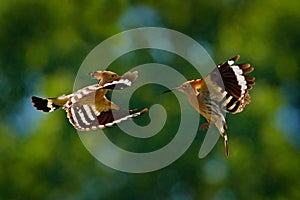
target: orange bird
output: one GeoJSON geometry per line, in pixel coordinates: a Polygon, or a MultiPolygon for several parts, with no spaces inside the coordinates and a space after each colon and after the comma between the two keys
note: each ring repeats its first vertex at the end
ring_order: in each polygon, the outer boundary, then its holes
{"type": "Polygon", "coordinates": [[[41,110],[45,112],[51,112],[59,108],[66,110],[69,121],[75,128],[81,131],[85,131],[113,126],[115,124],[131,118],[139,116],[147,112],[146,108],[141,111],[131,110],[127,111],[122,109],[117,105],[110,101],[105,96],[109,90],[121,90],[132,85],[136,80],[138,76],[138,72],[128,72],[121,76],[120,76],[113,72],[109,71],[96,71],[89,74],[93,77],[99,80],[99,83],[85,87],[69,95],[63,95],[56,98],[42,98],[34,96],[31,97],[34,106],[37,110],[41,110]]]}
{"type": "Polygon", "coordinates": [[[224,113],[227,112],[234,114],[242,112],[245,106],[250,103],[250,96],[248,92],[254,84],[255,77],[251,76],[246,76],[244,75],[251,72],[255,69],[249,65],[251,64],[234,64],[240,58],[239,54],[233,58],[229,59],[228,61],[218,65],[215,69],[204,78],[185,82],[180,86],[171,90],[165,91],[166,92],[177,90],[184,92],[187,96],[191,104],[201,115],[205,117],[208,123],[202,124],[199,129],[208,128],[209,123],[213,123],[217,128],[224,139],[226,155],[228,156],[229,154],[228,140],[226,131],[227,125],[225,120],[224,113]]]}

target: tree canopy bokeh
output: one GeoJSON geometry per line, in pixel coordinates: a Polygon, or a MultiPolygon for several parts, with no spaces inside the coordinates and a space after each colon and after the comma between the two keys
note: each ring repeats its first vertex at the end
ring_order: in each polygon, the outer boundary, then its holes
{"type": "MultiPolygon", "coordinates": [[[[1,106],[0,135],[0,199],[194,199],[300,199],[300,133],[300,75],[300,27],[299,1],[293,0],[285,2],[272,0],[268,1],[248,0],[183,1],[179,0],[169,1],[129,1],[125,0],[109,1],[59,1],[18,0],[14,1],[1,1],[0,14],[0,86],[1,90],[0,101],[1,106]],[[209,155],[202,160],[197,157],[205,132],[200,131],[190,148],[175,162],[169,166],[154,172],[139,174],[124,173],[111,169],[97,161],[84,147],[76,131],[69,123],[63,110],[47,114],[36,111],[31,104],[30,95],[53,97],[72,92],[74,80],[78,69],[86,56],[93,48],[106,39],[122,31],[147,26],[163,27],[176,30],[190,36],[204,46],[216,63],[222,62],[237,54],[241,55],[241,62],[251,63],[255,68],[256,85],[251,92],[252,101],[240,115],[227,115],[231,150],[230,158],[225,158],[223,140],[220,140],[209,155]]],[[[135,150],[147,151],[159,148],[170,141],[174,136],[171,131],[165,131],[153,139],[141,140],[126,137],[115,128],[107,132],[108,138],[126,148],[135,147],[135,150]]],[[[122,72],[138,64],[158,61],[145,50],[116,61],[111,65],[124,66],[122,72]]],[[[147,98],[160,93],[157,88],[148,86],[143,94],[136,94],[136,107],[151,106],[154,98],[147,98]]],[[[178,123],[177,109],[169,109],[170,120],[178,123]]],[[[171,65],[178,68],[187,63],[178,57],[171,65]]],[[[161,103],[172,108],[174,102],[163,99],[161,103]]],[[[188,69],[187,79],[195,79],[188,69]]]]}

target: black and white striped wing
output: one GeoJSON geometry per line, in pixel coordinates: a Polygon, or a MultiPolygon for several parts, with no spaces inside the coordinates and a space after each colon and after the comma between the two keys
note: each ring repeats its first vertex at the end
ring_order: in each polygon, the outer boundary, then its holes
{"type": "Polygon", "coordinates": [[[126,87],[130,87],[136,80],[138,76],[138,72],[136,71],[132,72],[128,72],[123,75],[119,80],[114,81],[110,83],[107,83],[102,86],[102,89],[121,90],[122,90],[126,88],[126,87]]]}
{"type": "Polygon", "coordinates": [[[83,131],[94,130],[98,128],[103,128],[112,126],[117,123],[127,120],[131,118],[139,116],[148,111],[145,109],[139,112],[131,111],[126,111],[119,108],[115,105],[107,100],[105,96],[102,97],[102,101],[103,105],[95,105],[100,102],[95,102],[95,97],[96,93],[103,90],[98,88],[102,88],[97,85],[93,85],[84,88],[72,94],[69,101],[66,104],[64,108],[66,110],[70,123],[77,129],[83,131]],[[109,107],[110,103],[114,105],[114,108],[109,107]]]}
{"type": "Polygon", "coordinates": [[[123,75],[119,80],[111,82],[112,83],[107,83],[101,86],[102,85],[97,84],[91,85],[81,89],[68,96],[70,99],[65,106],[65,108],[71,107],[72,105],[76,103],[82,99],[86,97],[94,94],[97,90],[106,89],[111,89],[122,90],[126,88],[126,87],[130,87],[136,80],[138,76],[138,72],[136,71],[132,72],[128,72],[123,75]]]}
{"type": "Polygon", "coordinates": [[[226,96],[224,103],[227,111],[234,114],[242,111],[246,105],[250,103],[250,96],[248,92],[252,87],[255,83],[254,82],[255,77],[251,76],[246,76],[244,75],[251,72],[255,69],[249,65],[251,64],[234,64],[239,59],[239,55],[231,59],[226,62],[219,65],[217,67],[221,75],[223,83],[225,88],[226,96]]]}
{"type": "Polygon", "coordinates": [[[68,117],[70,122],[77,130],[84,131],[94,130],[99,128],[102,129],[106,127],[110,127],[114,125],[123,121],[125,121],[131,118],[137,117],[147,112],[147,109],[143,109],[142,111],[136,112],[132,110],[131,111],[117,110],[111,110],[99,112],[95,111],[91,106],[87,105],[78,105],[80,106],[71,107],[67,109],[68,117]]]}

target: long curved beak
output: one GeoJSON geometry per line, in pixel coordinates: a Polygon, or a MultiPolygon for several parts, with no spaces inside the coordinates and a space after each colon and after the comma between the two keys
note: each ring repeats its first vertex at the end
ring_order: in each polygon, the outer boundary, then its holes
{"type": "Polygon", "coordinates": [[[177,88],[173,88],[162,92],[162,94],[168,93],[171,92],[176,91],[180,89],[180,87],[175,87],[177,88]]]}

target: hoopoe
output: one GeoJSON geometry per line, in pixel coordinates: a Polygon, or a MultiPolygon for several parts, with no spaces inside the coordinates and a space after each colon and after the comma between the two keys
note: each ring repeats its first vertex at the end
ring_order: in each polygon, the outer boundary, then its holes
{"type": "Polygon", "coordinates": [[[200,129],[207,128],[211,122],[216,126],[224,140],[225,146],[226,156],[230,155],[229,154],[228,140],[226,131],[227,125],[225,120],[224,113],[227,112],[234,114],[242,112],[245,106],[250,103],[250,96],[248,92],[254,84],[255,77],[251,76],[247,76],[243,75],[253,71],[255,69],[249,65],[251,64],[234,64],[241,57],[238,55],[233,58],[221,64],[217,65],[217,67],[203,79],[192,80],[184,83],[180,86],[171,90],[165,91],[166,92],[177,90],[184,92],[187,96],[191,104],[201,115],[205,117],[208,123],[205,123],[200,126],[200,129]]]}
{"type": "Polygon", "coordinates": [[[93,77],[99,80],[99,83],[85,87],[69,95],[63,95],[56,98],[42,98],[34,96],[31,97],[34,106],[37,110],[41,110],[45,112],[51,112],[59,108],[63,108],[67,112],[67,116],[70,122],[77,130],[84,131],[93,130],[99,128],[103,128],[112,126],[115,124],[134,117],[140,116],[148,111],[146,108],[138,112],[135,110],[131,110],[127,111],[122,109],[117,105],[107,99],[105,96],[108,90],[121,90],[132,85],[136,80],[138,76],[138,71],[124,73],[126,74],[120,76],[113,72],[109,71],[97,71],[89,74],[93,77]]]}

